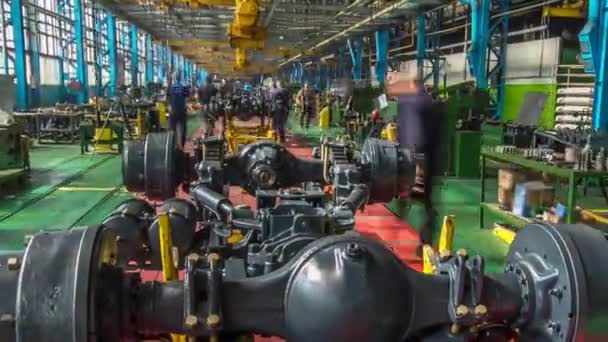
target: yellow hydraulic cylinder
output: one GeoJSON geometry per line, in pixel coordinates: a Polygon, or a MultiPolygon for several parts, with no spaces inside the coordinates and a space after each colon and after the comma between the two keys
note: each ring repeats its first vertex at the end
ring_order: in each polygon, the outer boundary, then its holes
{"type": "MultiPolygon", "coordinates": [[[[159,216],[159,235],[161,258],[163,277],[163,281],[174,281],[178,280],[178,274],[177,269],[173,261],[173,247],[171,230],[167,213],[161,213],[159,216]]],[[[186,336],[184,335],[171,334],[171,338],[172,342],[186,342],[186,336]]]]}
{"type": "Polygon", "coordinates": [[[396,142],[398,139],[398,133],[397,124],[395,123],[389,123],[385,128],[386,136],[386,140],[393,142],[396,142]]]}
{"type": "Polygon", "coordinates": [[[107,126],[102,128],[95,128],[95,146],[96,152],[113,152],[112,147],[113,130],[107,126]]]}
{"type": "Polygon", "coordinates": [[[434,252],[431,246],[427,245],[424,245],[423,248],[422,259],[423,257],[423,273],[428,274],[433,274],[435,270],[435,265],[434,261],[435,257],[434,252]]]}
{"type": "Polygon", "coordinates": [[[319,128],[324,129],[329,128],[330,124],[330,110],[329,106],[326,106],[320,111],[319,116],[319,128]]]}
{"type": "Polygon", "coordinates": [[[448,215],[444,217],[444,218],[439,241],[438,249],[440,253],[452,251],[453,247],[453,242],[455,222],[455,215],[448,215]]]}

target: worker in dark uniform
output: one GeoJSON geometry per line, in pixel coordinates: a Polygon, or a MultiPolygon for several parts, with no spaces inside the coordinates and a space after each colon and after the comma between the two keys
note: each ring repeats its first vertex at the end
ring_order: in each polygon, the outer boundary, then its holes
{"type": "Polygon", "coordinates": [[[218,91],[213,82],[213,77],[209,74],[206,79],[206,83],[197,90],[199,102],[201,106],[201,117],[203,125],[204,132],[210,135],[212,135],[215,124],[215,120],[217,120],[217,110],[220,108],[212,108],[212,101],[214,97],[218,95],[218,91]]]}
{"type": "Polygon", "coordinates": [[[189,92],[189,88],[181,83],[181,76],[178,71],[175,76],[175,81],[167,89],[167,97],[169,105],[169,128],[175,132],[178,144],[183,147],[186,141],[187,123],[187,106],[186,102],[190,95],[189,92]]]}
{"type": "Polygon", "coordinates": [[[300,127],[304,128],[306,132],[310,126],[310,122],[314,116],[316,105],[316,92],[307,85],[309,84],[304,84],[304,86],[297,95],[298,101],[301,107],[300,120],[300,127]]]}
{"type": "Polygon", "coordinates": [[[273,129],[274,129],[281,143],[285,142],[286,138],[286,126],[289,113],[290,99],[289,91],[287,89],[283,88],[280,81],[275,81],[269,93],[270,109],[272,116],[273,129]]]}
{"type": "Polygon", "coordinates": [[[438,116],[434,109],[432,96],[425,91],[422,82],[415,79],[406,79],[393,73],[392,81],[390,73],[387,80],[387,91],[389,95],[398,97],[398,113],[396,119],[399,129],[399,141],[402,146],[412,149],[418,155],[424,155],[418,164],[419,168],[417,175],[423,172],[423,190],[419,194],[424,206],[426,215],[424,224],[420,231],[421,246],[416,250],[419,256],[422,252],[422,245],[432,245],[436,219],[436,214],[432,201],[432,191],[433,187],[432,178],[435,171],[439,135],[438,116]]]}

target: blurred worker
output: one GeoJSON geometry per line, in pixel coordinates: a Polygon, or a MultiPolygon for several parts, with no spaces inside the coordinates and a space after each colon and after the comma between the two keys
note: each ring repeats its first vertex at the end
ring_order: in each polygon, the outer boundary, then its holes
{"type": "Polygon", "coordinates": [[[310,126],[310,123],[314,115],[316,104],[316,92],[312,89],[305,83],[302,89],[298,93],[297,98],[299,103],[301,107],[300,120],[300,127],[304,128],[306,132],[310,126]]]}
{"type": "Polygon", "coordinates": [[[189,88],[181,83],[181,74],[177,71],[174,78],[175,80],[167,89],[167,97],[169,105],[169,128],[175,132],[178,144],[183,147],[186,141],[187,123],[187,106],[186,102],[190,95],[189,92],[189,88]]]}
{"type": "MultiPolygon", "coordinates": [[[[436,149],[439,144],[438,139],[440,139],[438,122],[439,118],[433,107],[433,99],[425,90],[421,81],[404,73],[389,73],[387,77],[387,94],[398,97],[398,113],[396,119],[398,126],[399,143],[403,146],[411,149],[417,154],[423,154],[424,158],[419,165],[423,171],[424,187],[422,198],[426,214],[425,222],[420,232],[420,237],[422,245],[433,245],[433,233],[435,226],[436,216],[432,202],[432,178],[435,171],[436,149]]],[[[421,256],[422,246],[416,251],[421,256]]]]}
{"type": "Polygon", "coordinates": [[[203,125],[203,131],[209,135],[212,135],[215,124],[216,117],[218,108],[212,108],[212,101],[214,97],[218,95],[218,91],[213,82],[213,76],[208,74],[205,84],[198,89],[197,93],[199,101],[201,105],[201,117],[203,125]]]}
{"type": "Polygon", "coordinates": [[[290,97],[288,89],[283,88],[281,82],[277,80],[274,83],[269,93],[273,127],[281,143],[285,142],[286,138],[286,126],[289,113],[290,103],[290,97]]]}

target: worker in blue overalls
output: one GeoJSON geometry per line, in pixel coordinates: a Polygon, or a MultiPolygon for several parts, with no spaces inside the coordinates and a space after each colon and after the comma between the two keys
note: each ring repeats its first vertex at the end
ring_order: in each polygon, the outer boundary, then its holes
{"type": "Polygon", "coordinates": [[[182,84],[181,79],[181,73],[176,72],[173,83],[167,88],[167,98],[169,105],[169,129],[175,132],[177,142],[181,147],[185,146],[187,130],[187,100],[190,95],[190,91],[188,87],[182,84]]]}

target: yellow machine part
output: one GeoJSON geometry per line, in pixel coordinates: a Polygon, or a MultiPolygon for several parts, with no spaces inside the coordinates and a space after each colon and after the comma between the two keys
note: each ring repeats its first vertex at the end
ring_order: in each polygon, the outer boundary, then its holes
{"type": "Polygon", "coordinates": [[[330,124],[330,110],[329,106],[326,106],[322,108],[322,109],[319,113],[319,126],[322,130],[323,129],[329,128],[330,124]]]}
{"type": "Polygon", "coordinates": [[[234,26],[245,28],[248,28],[256,26],[258,17],[259,5],[257,0],[237,0],[234,18],[234,26]]]}
{"type": "Polygon", "coordinates": [[[247,54],[245,49],[243,48],[236,48],[235,51],[235,68],[240,69],[246,67],[247,63],[247,54]]]}
{"type": "Polygon", "coordinates": [[[262,140],[269,140],[278,142],[278,138],[270,123],[253,127],[248,127],[235,125],[230,119],[227,124],[224,135],[228,143],[229,152],[234,153],[238,153],[239,149],[239,146],[250,144],[262,140]]]}
{"type": "Polygon", "coordinates": [[[396,123],[389,123],[382,129],[381,133],[381,137],[382,139],[394,142],[398,141],[398,127],[396,123]]]}
{"type": "Polygon", "coordinates": [[[227,239],[228,244],[233,244],[237,243],[243,239],[244,237],[242,234],[241,230],[235,229],[233,229],[232,232],[231,236],[227,239]]]}
{"type": "Polygon", "coordinates": [[[548,17],[559,18],[582,19],[587,18],[586,1],[584,0],[580,0],[573,3],[567,1],[563,1],[562,5],[558,7],[554,7],[548,6],[544,7],[543,12],[543,16],[548,17]]]}
{"type": "Polygon", "coordinates": [[[514,231],[504,227],[500,226],[496,226],[493,230],[493,232],[498,238],[504,242],[509,245],[512,243],[515,238],[516,234],[514,231]]]}
{"type": "Polygon", "coordinates": [[[167,128],[167,104],[163,102],[157,102],[156,104],[156,108],[159,114],[159,122],[161,127],[166,128],[167,128]]]}
{"type": "MultiPolygon", "coordinates": [[[[174,261],[174,257],[179,253],[175,253],[173,245],[170,225],[167,213],[161,213],[159,216],[159,235],[161,258],[163,278],[164,282],[179,280],[177,268],[174,261]]],[[[186,336],[182,335],[172,334],[171,337],[172,342],[186,342],[186,336]]]]}
{"type": "Polygon", "coordinates": [[[114,152],[111,141],[113,140],[113,130],[107,127],[105,128],[95,128],[95,138],[94,136],[95,143],[95,148],[96,152],[114,152]]]}
{"type": "MultiPolygon", "coordinates": [[[[452,254],[453,244],[453,240],[455,225],[455,216],[449,215],[444,217],[442,228],[441,230],[438,248],[440,256],[452,254]]],[[[436,261],[437,257],[431,246],[424,244],[422,253],[423,271],[426,274],[431,274],[435,272],[436,266],[436,261]]],[[[463,250],[458,253],[467,253],[463,250]]]]}
{"type": "Polygon", "coordinates": [[[444,217],[443,223],[440,235],[438,249],[440,253],[451,251],[453,247],[453,242],[455,223],[455,215],[449,215],[444,217]]]}

